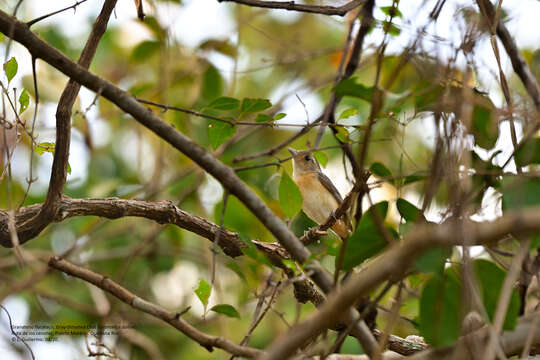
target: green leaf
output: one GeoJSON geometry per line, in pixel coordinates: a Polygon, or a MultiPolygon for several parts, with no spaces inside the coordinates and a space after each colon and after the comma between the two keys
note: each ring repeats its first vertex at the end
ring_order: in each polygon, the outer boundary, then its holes
{"type": "Polygon", "coordinates": [[[35,152],[40,155],[43,155],[43,153],[48,152],[54,154],[55,148],[55,143],[49,142],[41,142],[43,143],[39,143],[35,148],[35,152]]]}
{"type": "Polygon", "coordinates": [[[540,248],[540,234],[538,234],[534,236],[533,235],[530,247],[531,250],[534,250],[540,248]]]}
{"type": "Polygon", "coordinates": [[[328,162],[328,156],[323,152],[321,151],[317,151],[313,153],[315,158],[323,168],[325,168],[328,162]]]}
{"type": "Polygon", "coordinates": [[[356,77],[352,77],[343,80],[338,83],[335,87],[335,91],[336,95],[341,96],[350,96],[359,98],[366,101],[371,102],[373,95],[373,87],[366,87],[363,85],[356,82],[357,78],[356,77]]]}
{"type": "Polygon", "coordinates": [[[206,310],[206,308],[208,304],[208,300],[211,294],[211,289],[212,291],[211,285],[207,282],[205,280],[201,279],[199,282],[198,286],[194,291],[206,310]]]}
{"type": "Polygon", "coordinates": [[[526,207],[540,205],[540,179],[530,178],[524,179],[520,179],[513,176],[509,178],[505,177],[502,182],[502,195],[503,193],[502,202],[503,210],[508,209],[520,209],[526,207]]]}
{"type": "Polygon", "coordinates": [[[414,267],[417,271],[428,274],[431,273],[439,275],[443,274],[446,261],[452,252],[451,248],[435,248],[427,251],[419,257],[417,259],[414,264],[414,267]]]}
{"type": "Polygon", "coordinates": [[[152,268],[156,273],[161,272],[166,272],[171,271],[174,266],[176,262],[176,259],[172,256],[166,255],[162,255],[164,256],[156,256],[156,257],[152,259],[152,268]]]}
{"type": "Polygon", "coordinates": [[[275,115],[274,118],[275,121],[279,120],[285,117],[287,115],[284,113],[279,113],[275,115]]]}
{"type": "Polygon", "coordinates": [[[67,162],[66,170],[67,174],[71,174],[72,170],[69,162],[67,162]]]}
{"type": "Polygon", "coordinates": [[[248,98],[244,98],[242,102],[241,109],[242,113],[250,113],[259,112],[269,108],[272,106],[269,100],[265,99],[248,98]]]}
{"type": "Polygon", "coordinates": [[[233,58],[237,56],[237,47],[229,42],[228,40],[209,39],[200,44],[198,48],[205,50],[213,50],[230,57],[233,58]]]}
{"type": "Polygon", "coordinates": [[[536,164],[540,164],[540,138],[531,138],[525,142],[522,146],[518,148],[514,158],[517,165],[520,166],[524,166],[528,165],[532,163],[536,164]]]}
{"type": "Polygon", "coordinates": [[[369,170],[369,171],[375,175],[392,183],[395,182],[390,178],[392,178],[392,174],[388,168],[383,164],[379,162],[374,162],[371,166],[369,170]]]}
{"type": "Polygon", "coordinates": [[[18,69],[18,64],[15,58],[11,57],[5,64],[4,62],[3,68],[9,83],[13,78],[16,74],[18,69]]]}
{"type": "MultiPolygon", "coordinates": [[[[236,133],[237,127],[228,123],[215,120],[209,120],[208,131],[208,136],[210,143],[215,151],[221,145],[230,138],[236,133]]],[[[227,120],[233,120],[228,118],[227,120]]]]}
{"type": "Polygon", "coordinates": [[[19,106],[20,104],[19,110],[19,114],[22,114],[28,107],[30,98],[27,90],[25,88],[19,97],[19,106]]]}
{"type": "Polygon", "coordinates": [[[202,80],[201,94],[203,98],[208,100],[215,99],[221,95],[223,91],[224,85],[224,81],[219,72],[213,65],[209,64],[206,70],[203,75],[202,80]]]}
{"type": "Polygon", "coordinates": [[[411,95],[411,91],[409,90],[399,93],[393,93],[385,90],[384,102],[382,110],[383,113],[393,112],[394,113],[400,113],[405,102],[411,95]]]}
{"type": "Polygon", "coordinates": [[[300,191],[298,187],[289,176],[285,171],[283,171],[280,182],[278,191],[279,195],[279,200],[283,211],[290,220],[301,210],[302,206],[302,196],[300,191]]]}
{"type": "MultiPolygon", "coordinates": [[[[381,221],[384,221],[388,208],[388,202],[384,201],[372,206],[362,217],[355,231],[347,241],[343,259],[343,269],[347,272],[367,259],[377,254],[385,248],[388,244],[377,227],[374,217],[375,210],[379,214],[381,221]]],[[[385,227],[389,234],[395,238],[399,237],[393,228],[385,227]]]]}
{"type": "MultiPolygon", "coordinates": [[[[474,267],[478,285],[481,289],[481,295],[488,316],[491,321],[493,321],[500,294],[506,274],[504,271],[492,262],[484,259],[479,259],[474,261],[474,267]]],[[[514,289],[511,295],[503,327],[504,330],[512,330],[516,324],[520,306],[519,296],[516,290],[514,289]]]]}
{"type": "Polygon", "coordinates": [[[338,119],[343,119],[348,118],[357,114],[358,113],[358,109],[356,108],[351,108],[344,110],[340,115],[338,119]]]}
{"type": "Polygon", "coordinates": [[[238,109],[239,105],[240,105],[240,101],[237,99],[229,97],[219,97],[206,106],[206,108],[218,110],[233,110],[238,109]]]}
{"type": "Polygon", "coordinates": [[[240,314],[238,312],[232,305],[226,304],[219,304],[214,306],[210,309],[210,310],[215,312],[226,316],[232,318],[240,318],[240,314]]]}
{"type": "Polygon", "coordinates": [[[131,54],[131,60],[135,62],[143,62],[147,60],[151,57],[159,52],[161,46],[159,41],[151,40],[146,40],[138,44],[133,50],[131,54]]]}
{"type": "Polygon", "coordinates": [[[450,345],[456,341],[460,332],[460,315],[461,288],[460,284],[456,278],[447,274],[445,277],[433,277],[427,282],[422,291],[420,299],[419,328],[421,334],[429,344],[436,347],[450,345]]]}
{"type": "Polygon", "coordinates": [[[285,259],[281,259],[282,264],[291,270],[296,271],[297,269],[297,268],[296,264],[294,260],[285,259]]]}
{"type": "Polygon", "coordinates": [[[491,149],[495,144],[499,135],[499,130],[494,107],[490,107],[478,104],[475,104],[473,108],[472,117],[472,125],[470,131],[475,136],[475,143],[481,147],[487,149],[491,149]]]}
{"type": "Polygon", "coordinates": [[[255,120],[255,122],[261,123],[264,122],[271,122],[275,120],[270,116],[265,114],[257,114],[257,116],[255,120]]]}
{"type": "Polygon", "coordinates": [[[146,16],[144,20],[141,24],[145,25],[158,39],[162,39],[166,36],[167,32],[166,31],[161,25],[157,19],[153,16],[146,16]]]}
{"type": "Polygon", "coordinates": [[[415,222],[421,219],[426,220],[421,210],[419,209],[411,203],[404,199],[399,198],[396,203],[397,208],[402,217],[408,222],[415,222]]]}
{"type": "Polygon", "coordinates": [[[154,89],[155,85],[154,83],[150,82],[146,82],[144,83],[139,83],[135,84],[130,88],[127,91],[131,94],[137,96],[139,96],[149,92],[154,89]]]}
{"type": "Polygon", "coordinates": [[[384,6],[380,7],[380,9],[385,15],[390,16],[402,18],[403,16],[399,9],[397,7],[389,6],[384,6]]]}
{"type": "Polygon", "coordinates": [[[396,26],[395,24],[390,22],[384,21],[383,24],[383,28],[387,30],[388,34],[389,34],[392,36],[397,36],[401,33],[401,29],[396,26]]]}
{"type": "Polygon", "coordinates": [[[405,177],[404,180],[404,185],[406,185],[420,181],[426,180],[427,176],[425,173],[426,172],[417,172],[415,173],[414,173],[405,177]]]}
{"type": "Polygon", "coordinates": [[[422,84],[414,91],[419,94],[414,96],[414,101],[415,107],[417,112],[430,111],[441,111],[444,107],[441,100],[445,90],[444,86],[438,85],[427,84],[422,84]]]}

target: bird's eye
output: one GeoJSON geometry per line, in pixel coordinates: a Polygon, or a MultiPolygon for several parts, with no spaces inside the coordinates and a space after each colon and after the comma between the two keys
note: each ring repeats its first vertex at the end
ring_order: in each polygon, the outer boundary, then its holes
{"type": "Polygon", "coordinates": [[[310,161],[311,159],[309,155],[306,155],[304,159],[306,160],[304,161],[310,161]]]}

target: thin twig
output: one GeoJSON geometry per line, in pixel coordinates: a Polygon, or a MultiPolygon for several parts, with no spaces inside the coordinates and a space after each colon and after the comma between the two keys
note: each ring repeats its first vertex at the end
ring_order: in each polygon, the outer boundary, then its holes
{"type": "Polygon", "coordinates": [[[27,342],[14,331],[12,321],[10,314],[6,308],[2,305],[0,303],[0,308],[4,310],[8,317],[11,334],[24,344],[30,354],[32,359],[35,360],[35,357],[33,352],[27,342]]]}
{"type": "Polygon", "coordinates": [[[36,18],[26,23],[29,28],[34,24],[49,17],[53,16],[62,12],[72,9],[75,11],[77,6],[87,1],[88,0],[82,0],[78,1],[72,5],[64,8],[36,18]]]}
{"type": "Polygon", "coordinates": [[[197,342],[209,351],[215,347],[240,356],[255,357],[259,356],[263,354],[261,350],[244,346],[240,346],[225,338],[211,336],[201,332],[186,322],[179,316],[157,305],[147,301],[137,296],[110,279],[102,275],[71,263],[57,256],[52,256],[49,261],[49,266],[57,270],[86,281],[115,296],[120,300],[134,308],[164,321],[179,330],[187,336],[197,342]]]}
{"type": "Polygon", "coordinates": [[[366,0],[353,0],[341,6],[336,7],[334,6],[323,6],[303,4],[298,4],[293,1],[273,1],[251,0],[216,0],[219,2],[232,2],[253,7],[257,7],[275,9],[281,9],[285,10],[303,12],[327,15],[335,15],[344,16],[350,11],[358,6],[366,0]]]}

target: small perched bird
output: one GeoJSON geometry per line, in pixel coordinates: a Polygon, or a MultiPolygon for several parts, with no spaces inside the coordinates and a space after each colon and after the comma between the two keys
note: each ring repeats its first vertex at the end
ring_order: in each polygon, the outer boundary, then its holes
{"type": "MultiPolygon", "coordinates": [[[[313,155],[311,151],[297,151],[289,147],[288,151],[292,154],[293,168],[293,179],[299,188],[303,198],[303,203],[302,208],[306,215],[316,222],[322,224],[329,218],[342,202],[342,197],[332,182],[322,171],[318,162],[313,155]]],[[[352,225],[349,216],[345,215],[334,223],[331,229],[343,239],[348,238],[352,231],[352,225]]]]}

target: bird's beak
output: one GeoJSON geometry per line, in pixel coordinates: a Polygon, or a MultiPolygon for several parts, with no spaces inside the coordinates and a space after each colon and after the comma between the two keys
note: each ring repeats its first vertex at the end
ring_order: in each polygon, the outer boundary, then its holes
{"type": "Polygon", "coordinates": [[[288,150],[292,155],[293,157],[297,156],[298,152],[294,149],[289,147],[288,150]]]}

